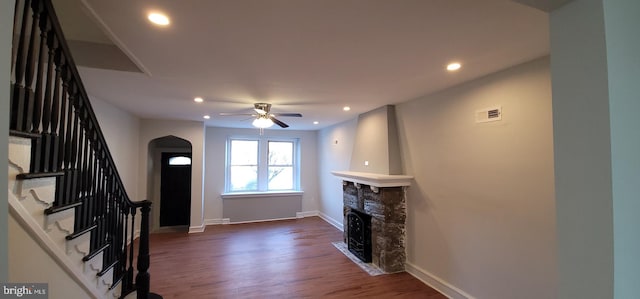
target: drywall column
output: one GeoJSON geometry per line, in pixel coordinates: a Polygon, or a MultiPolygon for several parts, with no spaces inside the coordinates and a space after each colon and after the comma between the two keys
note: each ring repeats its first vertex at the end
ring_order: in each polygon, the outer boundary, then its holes
{"type": "Polygon", "coordinates": [[[601,0],[578,0],[570,3],[551,13],[550,23],[554,149],[559,280],[558,298],[611,298],[613,293],[613,213],[611,185],[611,162],[608,94],[605,35],[601,0]]]}
{"type": "Polygon", "coordinates": [[[576,0],[550,13],[555,166],[558,245],[559,289],[558,298],[630,298],[640,293],[640,286],[633,280],[640,275],[640,237],[632,233],[640,224],[635,214],[639,209],[640,143],[637,132],[640,122],[635,115],[640,109],[637,97],[640,92],[637,82],[640,68],[638,57],[640,43],[634,31],[640,23],[634,17],[640,11],[638,1],[576,0]]]}
{"type": "Polygon", "coordinates": [[[640,225],[640,195],[640,135],[638,131],[640,127],[640,71],[640,37],[637,32],[640,27],[640,0],[604,0],[605,35],[607,55],[611,136],[611,144],[614,244],[614,298],[632,298],[640,295],[640,285],[636,282],[640,274],[640,234],[636,233],[640,225]]]}
{"type": "MultiPolygon", "coordinates": [[[[4,137],[0,138],[0,157],[8,157],[8,144],[10,97],[10,74],[13,20],[13,16],[15,0],[0,1],[0,73],[0,114],[0,132],[3,132],[4,137]]],[[[8,185],[0,184],[1,188],[0,193],[2,196],[0,200],[0,282],[8,282],[8,210],[7,206],[8,200],[7,196],[8,192],[8,185]]],[[[0,170],[0,182],[8,181],[8,173],[0,170]]],[[[0,160],[0,169],[7,169],[8,165],[8,160],[4,158],[0,160]]]]}

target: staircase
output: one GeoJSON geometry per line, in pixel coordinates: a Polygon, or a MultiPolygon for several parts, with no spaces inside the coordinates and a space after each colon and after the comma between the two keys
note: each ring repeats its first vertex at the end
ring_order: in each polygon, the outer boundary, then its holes
{"type": "MultiPolygon", "coordinates": [[[[75,238],[68,240],[66,238],[74,233],[75,214],[73,209],[68,209],[55,213],[45,214],[45,210],[53,206],[56,190],[56,177],[46,177],[21,180],[17,178],[25,175],[24,169],[29,169],[31,140],[27,138],[10,137],[9,144],[9,204],[11,216],[17,220],[21,226],[56,262],[66,272],[72,277],[79,286],[95,298],[119,298],[122,293],[122,280],[114,281],[114,267],[106,268],[103,264],[104,259],[103,251],[91,255],[91,232],[82,234],[75,238]]],[[[23,248],[25,252],[35,248],[23,248]]]]}
{"type": "Polygon", "coordinates": [[[51,0],[17,0],[15,8],[14,37],[12,54],[11,107],[9,151],[9,204],[12,217],[82,289],[95,298],[162,298],[149,292],[149,214],[151,203],[147,201],[132,202],[127,195],[94,113],[56,16],[51,0]],[[139,248],[134,267],[134,247],[139,248]],[[136,228],[139,224],[139,239],[136,228]]]}

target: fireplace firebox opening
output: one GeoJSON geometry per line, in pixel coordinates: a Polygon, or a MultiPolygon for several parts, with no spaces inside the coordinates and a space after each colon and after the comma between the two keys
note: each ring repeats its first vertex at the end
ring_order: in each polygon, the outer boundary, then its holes
{"type": "Polygon", "coordinates": [[[347,232],[348,250],[365,263],[370,263],[372,260],[371,228],[371,215],[366,214],[355,210],[350,210],[347,214],[348,230],[347,232]]]}

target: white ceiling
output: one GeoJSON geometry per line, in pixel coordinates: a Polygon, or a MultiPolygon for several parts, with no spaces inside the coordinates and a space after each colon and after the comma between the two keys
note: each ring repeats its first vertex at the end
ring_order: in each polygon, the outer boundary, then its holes
{"type": "Polygon", "coordinates": [[[515,2],[504,0],[180,0],[54,0],[68,39],[101,44],[111,43],[119,47],[141,72],[115,71],[103,66],[113,59],[107,55],[80,53],[76,55],[94,58],[101,63],[79,68],[89,95],[109,102],[140,117],[202,121],[203,114],[212,115],[207,126],[250,127],[251,122],[241,117],[218,117],[219,112],[250,112],[253,102],[273,103],[272,112],[301,112],[304,118],[280,118],[294,129],[313,130],[350,119],[379,106],[407,101],[549,54],[548,13],[515,2]],[[155,10],[168,14],[172,24],[164,29],[147,22],[146,14],[155,10]],[[444,68],[447,63],[454,60],[462,62],[463,68],[455,73],[447,73],[444,68]],[[203,97],[206,102],[199,104],[193,102],[195,96],[203,97]],[[353,108],[348,113],[341,110],[346,104],[353,108]]]}

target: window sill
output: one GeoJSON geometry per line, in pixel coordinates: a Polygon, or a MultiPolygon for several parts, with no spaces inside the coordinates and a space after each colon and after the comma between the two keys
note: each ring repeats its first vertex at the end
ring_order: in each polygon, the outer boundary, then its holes
{"type": "Polygon", "coordinates": [[[304,191],[266,191],[262,192],[236,192],[222,193],[221,196],[222,199],[247,198],[273,197],[300,196],[304,194],[304,191]]]}

